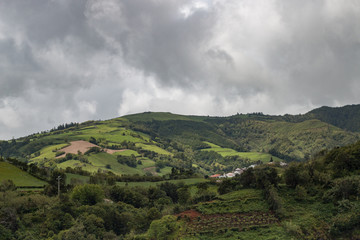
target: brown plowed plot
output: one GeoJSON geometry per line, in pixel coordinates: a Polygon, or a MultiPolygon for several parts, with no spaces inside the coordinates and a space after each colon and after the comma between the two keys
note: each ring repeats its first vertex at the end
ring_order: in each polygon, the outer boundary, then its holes
{"type": "Polygon", "coordinates": [[[226,229],[235,229],[242,230],[249,227],[254,226],[266,226],[266,225],[278,223],[279,221],[272,212],[262,212],[240,213],[216,214],[202,215],[199,213],[197,215],[192,212],[186,213],[189,211],[177,215],[185,219],[186,223],[186,230],[185,235],[191,235],[212,233],[226,229]]]}
{"type": "Polygon", "coordinates": [[[110,154],[112,154],[118,152],[126,151],[126,149],[117,150],[111,149],[105,149],[106,152],[110,154]]]}
{"type": "Polygon", "coordinates": [[[94,144],[87,141],[85,141],[79,140],[81,141],[76,141],[70,142],[70,146],[64,148],[60,150],[66,153],[68,153],[77,154],[78,152],[79,151],[83,153],[84,153],[90,149],[92,147],[98,147],[98,146],[94,144]]]}
{"type": "MultiPolygon", "coordinates": [[[[70,146],[64,148],[60,150],[58,150],[66,153],[64,154],[57,157],[58,158],[64,157],[67,152],[68,153],[77,154],[79,150],[81,153],[85,153],[87,151],[92,147],[99,147],[99,146],[94,144],[87,141],[80,140],[78,141],[74,141],[70,142],[70,146]]],[[[124,149],[122,150],[104,149],[104,151],[110,154],[117,152],[125,151],[124,149]]]]}

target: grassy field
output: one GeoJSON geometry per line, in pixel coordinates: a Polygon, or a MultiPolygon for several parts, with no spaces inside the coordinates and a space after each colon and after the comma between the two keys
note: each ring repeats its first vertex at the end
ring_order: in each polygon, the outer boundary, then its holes
{"type": "Polygon", "coordinates": [[[142,170],[135,168],[130,167],[126,165],[118,163],[116,156],[110,154],[104,153],[100,153],[96,154],[93,154],[88,158],[90,163],[94,166],[101,169],[105,170],[109,170],[115,173],[120,175],[125,174],[145,174],[142,170]],[[110,165],[110,168],[105,167],[110,165]]]}
{"type": "Polygon", "coordinates": [[[85,183],[89,182],[90,177],[88,176],[84,176],[76,174],[68,173],[66,173],[66,184],[70,184],[74,182],[79,183],[85,183]]]}
{"type": "Polygon", "coordinates": [[[46,147],[40,150],[40,156],[32,158],[31,161],[38,162],[36,161],[43,160],[44,158],[51,159],[55,158],[56,151],[55,153],[55,151],[65,147],[69,145],[70,144],[64,143],[63,144],[59,144],[46,147]]]}
{"type": "Polygon", "coordinates": [[[168,155],[172,156],[173,154],[155,145],[144,144],[142,143],[137,143],[136,145],[137,147],[141,147],[142,149],[152,151],[162,155],[168,155]]]}
{"type": "Polygon", "coordinates": [[[9,163],[5,162],[0,162],[0,182],[1,182],[8,179],[12,180],[16,186],[35,186],[40,187],[46,185],[47,183],[34,177],[26,172],[25,172],[9,163]]]}
{"type": "Polygon", "coordinates": [[[219,146],[209,142],[204,142],[207,144],[212,148],[203,149],[202,151],[212,151],[216,152],[222,156],[224,157],[231,156],[238,156],[244,159],[249,159],[249,160],[254,162],[259,160],[265,163],[270,161],[271,157],[273,158],[273,161],[278,162],[283,161],[279,158],[272,155],[268,153],[250,152],[237,152],[236,150],[228,148],[223,148],[219,146]]]}
{"type": "Polygon", "coordinates": [[[116,152],[112,154],[116,156],[118,155],[125,156],[129,156],[134,155],[135,157],[139,157],[140,155],[139,153],[133,150],[127,149],[127,150],[119,152],[116,152]]]}

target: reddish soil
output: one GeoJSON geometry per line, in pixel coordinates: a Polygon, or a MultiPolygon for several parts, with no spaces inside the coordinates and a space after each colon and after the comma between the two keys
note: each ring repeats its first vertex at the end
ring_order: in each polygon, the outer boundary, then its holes
{"type": "MultiPolygon", "coordinates": [[[[94,144],[87,141],[80,140],[78,141],[74,141],[70,142],[70,146],[64,148],[60,150],[58,150],[66,153],[55,158],[57,158],[66,157],[64,156],[68,153],[77,154],[79,150],[81,153],[85,153],[87,151],[92,147],[99,147],[99,146],[94,144]]],[[[108,149],[104,149],[104,151],[110,154],[117,152],[125,151],[127,149],[118,150],[108,149]]]]}
{"type": "Polygon", "coordinates": [[[201,213],[200,213],[195,210],[189,210],[185,211],[181,213],[176,215],[177,216],[183,217],[182,218],[186,216],[190,219],[193,219],[199,216],[201,216],[201,213]]]}
{"type": "Polygon", "coordinates": [[[92,147],[98,147],[98,146],[87,141],[85,141],[79,140],[81,141],[76,141],[70,142],[70,146],[66,147],[60,150],[66,153],[68,153],[77,154],[78,152],[79,151],[83,153],[84,153],[92,147]]]}

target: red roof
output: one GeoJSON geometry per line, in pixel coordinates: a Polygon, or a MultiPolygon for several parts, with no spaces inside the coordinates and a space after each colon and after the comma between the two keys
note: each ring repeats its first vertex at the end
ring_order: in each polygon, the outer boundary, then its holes
{"type": "Polygon", "coordinates": [[[215,178],[221,176],[221,174],[213,174],[215,175],[211,175],[210,178],[215,178]]]}

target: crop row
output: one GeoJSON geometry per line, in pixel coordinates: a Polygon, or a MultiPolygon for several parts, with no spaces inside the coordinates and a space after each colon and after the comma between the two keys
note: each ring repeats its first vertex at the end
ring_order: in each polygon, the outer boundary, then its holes
{"type": "Polygon", "coordinates": [[[187,221],[186,228],[186,235],[192,235],[202,233],[211,233],[222,230],[227,229],[235,229],[241,231],[244,227],[255,226],[262,226],[277,223],[278,219],[270,212],[258,212],[254,213],[250,213],[244,214],[245,213],[226,214],[222,214],[202,215],[194,219],[187,221]]]}

